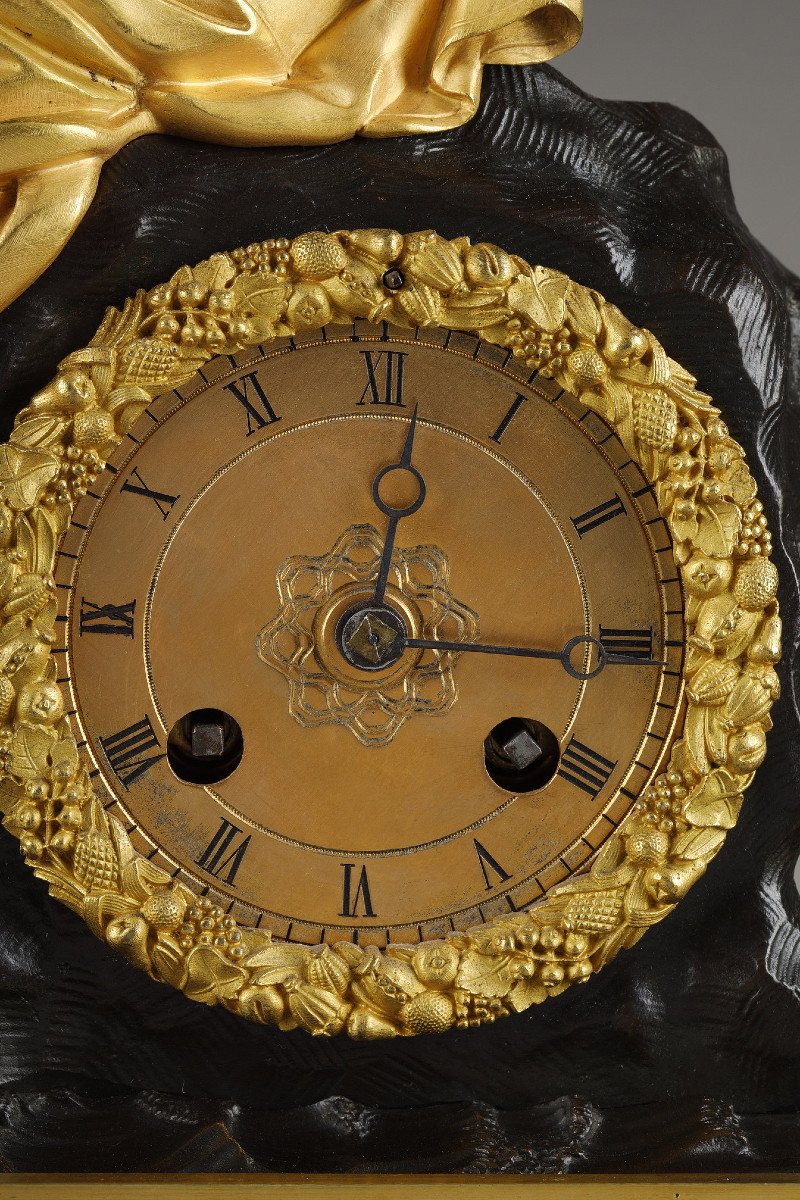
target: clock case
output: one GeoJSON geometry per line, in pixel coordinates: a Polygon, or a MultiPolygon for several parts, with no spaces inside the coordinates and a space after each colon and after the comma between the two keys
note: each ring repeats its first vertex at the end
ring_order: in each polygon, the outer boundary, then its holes
{"type": "Polygon", "coordinates": [[[320,228],[384,226],[490,241],[595,288],[656,336],[718,402],[732,434],[745,448],[774,535],[784,623],[783,689],[768,750],[724,849],[674,913],[587,985],[492,1026],[386,1043],[359,1044],[277,1032],[192,1003],[131,968],[52,899],[21,861],[16,839],[1,833],[0,1155],[15,1171],[364,1171],[373,1172],[784,1171],[797,1169],[800,1096],[800,903],[792,875],[799,848],[800,719],[793,675],[798,639],[797,578],[800,481],[798,312],[800,284],[752,238],[735,212],[723,151],[695,120],[670,106],[608,103],[586,97],[551,68],[489,68],[480,110],[471,124],[449,133],[351,142],[324,148],[243,150],[151,135],[130,145],[106,166],[93,207],[58,261],[0,320],[3,436],[8,437],[16,411],[51,377],[60,358],[92,336],[106,307],[223,247],[320,228]]]}

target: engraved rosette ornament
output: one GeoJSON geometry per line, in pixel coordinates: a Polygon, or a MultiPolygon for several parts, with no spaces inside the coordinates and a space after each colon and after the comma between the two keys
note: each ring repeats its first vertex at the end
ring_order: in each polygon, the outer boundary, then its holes
{"type": "MultiPolygon", "coordinates": [[[[110,311],[90,346],[65,358],[55,379],[20,414],[9,445],[0,449],[0,741],[3,773],[0,794],[5,824],[19,839],[26,860],[57,897],[83,916],[93,931],[157,979],[183,989],[188,996],[285,1029],[368,1038],[439,1032],[520,1011],[586,979],[672,909],[705,870],[738,817],[743,793],[764,756],[772,702],[777,698],[780,625],[767,522],[741,451],[712,403],[646,330],[635,328],[597,292],[492,246],[423,233],[363,230],[268,240],[217,256],[110,311]],[[135,852],[120,822],[101,808],[65,707],[52,654],[56,616],[52,565],[74,503],[93,485],[108,455],[153,397],[191,378],[198,366],[218,353],[360,318],[408,327],[434,325],[474,332],[570,390],[609,423],[654,487],[660,513],[669,527],[685,595],[684,724],[662,769],[632,805],[631,813],[586,867],[529,909],[416,946],[294,946],[238,923],[209,897],[200,897],[135,852]]],[[[262,652],[303,691],[313,638],[303,620],[299,571],[310,572],[314,581],[301,594],[324,593],[331,555],[353,565],[357,539],[373,555],[372,535],[361,529],[318,559],[290,560],[279,575],[280,612],[261,636],[262,652]]],[[[458,620],[464,640],[476,634],[475,616],[448,596],[445,561],[421,546],[394,561],[395,587],[422,611],[438,587],[441,594],[421,621],[458,620]],[[422,562],[430,574],[427,596],[416,576],[422,562]]],[[[341,694],[322,689],[319,706],[358,734],[359,720],[341,694]]],[[[422,693],[410,688],[402,701],[416,714],[422,693]]],[[[435,682],[443,709],[447,690],[441,662],[435,682]]]]}

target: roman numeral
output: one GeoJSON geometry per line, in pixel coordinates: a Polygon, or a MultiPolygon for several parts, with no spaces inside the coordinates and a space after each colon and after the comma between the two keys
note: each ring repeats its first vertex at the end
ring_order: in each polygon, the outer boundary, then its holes
{"type": "Polygon", "coordinates": [[[499,445],[503,436],[514,417],[521,407],[525,400],[524,395],[518,394],[503,418],[494,433],[490,435],[490,439],[499,445]]]}
{"type": "Polygon", "coordinates": [[[591,509],[577,517],[571,519],[573,525],[581,538],[594,529],[615,517],[627,515],[624,505],[619,496],[615,493],[611,499],[591,509]]]}
{"type": "Polygon", "coordinates": [[[355,891],[353,891],[353,871],[356,864],[348,863],[342,863],[343,875],[342,909],[339,915],[352,918],[361,915],[372,918],[376,916],[372,904],[366,866],[362,866],[355,891]],[[358,913],[359,901],[363,906],[362,914],[358,913]]]}
{"type": "Polygon", "coordinates": [[[135,600],[119,605],[108,604],[98,605],[82,597],[81,602],[79,625],[79,635],[90,633],[134,637],[134,617],[136,602],[135,600]]]}
{"type": "Polygon", "coordinates": [[[633,629],[615,629],[607,628],[600,625],[599,639],[605,650],[609,659],[619,656],[648,660],[653,660],[653,628],[633,629]]]}
{"type": "Polygon", "coordinates": [[[147,770],[167,756],[163,753],[148,755],[151,750],[160,750],[160,744],[147,715],[140,722],[100,740],[109,762],[120,781],[126,789],[147,770]]]}
{"type": "Polygon", "coordinates": [[[206,872],[228,885],[235,886],[234,882],[251,840],[250,834],[244,837],[236,844],[236,839],[242,834],[242,830],[223,818],[218,829],[201,855],[193,861],[206,872]]]}
{"type": "Polygon", "coordinates": [[[367,375],[367,382],[356,405],[365,405],[369,396],[369,403],[404,407],[403,400],[403,370],[405,353],[393,351],[379,352],[376,356],[370,351],[360,351],[364,359],[367,375]]]}
{"type": "Polygon", "coordinates": [[[562,754],[558,775],[595,798],[607,782],[616,764],[607,759],[573,737],[562,754]]]}
{"type": "Polygon", "coordinates": [[[485,886],[485,890],[489,891],[499,883],[505,882],[511,877],[488,851],[477,839],[473,839],[473,843],[483,875],[485,886]],[[494,881],[489,874],[490,870],[497,877],[494,881]]]}
{"type": "Polygon", "coordinates": [[[166,520],[179,497],[156,491],[148,487],[142,477],[137,467],[123,484],[121,490],[150,498],[156,505],[164,520],[166,520]],[[138,483],[130,482],[134,477],[138,483]]]}
{"type": "Polygon", "coordinates": [[[247,433],[248,437],[270,424],[277,422],[281,419],[274,411],[258,378],[257,371],[254,370],[242,376],[239,380],[225,385],[225,390],[229,391],[244,408],[247,420],[247,433]],[[254,395],[250,394],[251,385],[254,395]]]}

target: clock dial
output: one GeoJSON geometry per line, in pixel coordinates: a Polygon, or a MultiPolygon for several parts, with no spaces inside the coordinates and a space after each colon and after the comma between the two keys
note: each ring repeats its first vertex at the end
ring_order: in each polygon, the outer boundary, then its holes
{"type": "Polygon", "coordinates": [[[193,382],[154,401],[117,448],[101,478],[76,507],[57,561],[63,675],[103,804],[124,822],[137,849],[238,919],[303,944],[350,939],[376,945],[427,940],[526,907],[586,864],[631,808],[669,750],[680,704],[684,605],[668,531],[642,470],[599,416],[502,350],[468,334],[375,327],[358,322],[212,360],[193,382]]]}

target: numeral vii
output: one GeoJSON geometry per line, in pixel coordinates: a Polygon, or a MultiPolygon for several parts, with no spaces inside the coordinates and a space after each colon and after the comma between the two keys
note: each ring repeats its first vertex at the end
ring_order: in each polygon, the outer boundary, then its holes
{"type": "Polygon", "coordinates": [[[127,728],[101,739],[101,743],[111,766],[122,784],[126,789],[147,770],[167,756],[163,753],[149,754],[151,750],[160,750],[160,743],[152,727],[149,717],[145,716],[142,720],[127,728]]]}
{"type": "Polygon", "coordinates": [[[376,915],[372,905],[369,882],[366,867],[362,865],[357,884],[353,889],[353,872],[356,864],[350,863],[342,863],[343,875],[342,908],[339,915],[352,918],[361,915],[372,918],[376,915]],[[358,911],[359,903],[364,907],[360,915],[358,911]]]}
{"type": "Polygon", "coordinates": [[[229,391],[244,408],[247,420],[247,437],[251,436],[259,430],[281,419],[274,411],[261,384],[256,370],[246,374],[236,381],[225,385],[225,390],[229,391]]]}
{"type": "Polygon", "coordinates": [[[616,764],[585,745],[573,737],[562,754],[557,774],[595,799],[606,784],[616,764]]]}
{"type": "Polygon", "coordinates": [[[134,637],[134,617],[136,602],[135,600],[119,605],[108,604],[98,605],[82,597],[81,601],[79,631],[80,635],[88,633],[134,637]]]}
{"type": "Polygon", "coordinates": [[[653,628],[639,629],[612,629],[601,626],[599,632],[599,639],[610,659],[616,656],[649,660],[653,659],[653,628]]]}
{"type": "Polygon", "coordinates": [[[599,526],[616,517],[628,515],[620,496],[615,493],[612,498],[578,516],[571,519],[573,525],[581,538],[599,526]]]}
{"type": "Polygon", "coordinates": [[[131,475],[123,484],[121,490],[129,492],[149,498],[155,503],[163,519],[166,520],[179,497],[151,489],[144,481],[138,468],[132,471],[131,475]],[[132,483],[132,478],[138,482],[132,483]]]}
{"type": "Polygon", "coordinates": [[[403,407],[403,372],[405,353],[390,351],[380,352],[376,355],[370,351],[360,351],[364,359],[367,375],[367,382],[357,404],[362,406],[367,403],[399,406],[403,407]]]}
{"type": "Polygon", "coordinates": [[[223,818],[218,829],[201,855],[195,860],[196,864],[209,874],[229,885],[235,886],[234,880],[243,860],[253,835],[248,834],[237,843],[237,839],[242,834],[242,830],[223,818]]]}

